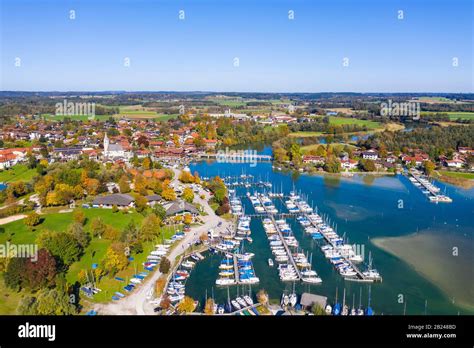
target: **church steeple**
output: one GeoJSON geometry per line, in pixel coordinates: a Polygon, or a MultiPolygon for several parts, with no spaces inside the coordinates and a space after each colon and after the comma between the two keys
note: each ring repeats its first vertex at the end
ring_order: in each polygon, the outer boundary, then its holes
{"type": "Polygon", "coordinates": [[[107,154],[109,146],[109,140],[107,136],[107,133],[105,133],[103,144],[104,149],[104,153],[107,154]]]}

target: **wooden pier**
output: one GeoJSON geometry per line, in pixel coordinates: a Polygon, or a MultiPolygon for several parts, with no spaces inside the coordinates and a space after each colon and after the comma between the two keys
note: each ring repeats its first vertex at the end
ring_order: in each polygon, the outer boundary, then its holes
{"type": "Polygon", "coordinates": [[[276,229],[279,236],[288,255],[289,259],[297,274],[299,280],[302,280],[302,276],[300,271],[296,264],[291,251],[288,246],[279,228],[273,215],[270,216],[270,217],[276,229]]]}
{"type": "Polygon", "coordinates": [[[234,270],[234,276],[235,282],[236,284],[240,284],[240,276],[238,266],[238,260],[236,255],[234,254],[233,253],[234,270]]]}
{"type": "Polygon", "coordinates": [[[418,174],[414,174],[413,172],[409,171],[409,176],[413,177],[422,187],[428,191],[431,196],[435,198],[433,201],[436,202],[445,202],[449,203],[453,201],[450,197],[444,196],[439,194],[439,188],[436,189],[438,190],[433,190],[433,188],[429,186],[424,182],[423,182],[418,174]]]}
{"type": "MultiPolygon", "coordinates": [[[[367,282],[371,282],[380,281],[383,279],[378,280],[369,278],[367,278],[351,260],[342,255],[341,254],[341,258],[343,258],[354,270],[357,274],[357,277],[342,277],[346,280],[356,281],[367,282]]],[[[335,249],[337,248],[335,244],[320,230],[316,224],[311,221],[308,216],[310,214],[306,213],[302,213],[300,214],[304,215],[311,224],[314,227],[319,231],[327,243],[333,247],[335,249]]]]}

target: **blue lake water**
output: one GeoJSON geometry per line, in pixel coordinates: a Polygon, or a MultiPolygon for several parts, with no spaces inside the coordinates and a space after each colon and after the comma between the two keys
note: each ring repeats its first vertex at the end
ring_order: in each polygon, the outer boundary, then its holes
{"type": "MultiPolygon", "coordinates": [[[[441,287],[424,277],[405,261],[376,247],[370,240],[381,237],[395,237],[427,232],[439,234],[446,245],[446,254],[439,255],[439,263],[431,266],[443,268],[443,263],[451,254],[450,236],[457,241],[462,240],[462,249],[472,254],[474,250],[472,217],[474,212],[474,190],[466,190],[441,183],[435,183],[454,200],[452,204],[433,204],[406,178],[400,175],[391,177],[356,176],[350,177],[311,175],[301,175],[289,172],[285,173],[273,170],[270,163],[258,163],[254,168],[249,164],[236,164],[209,162],[200,162],[191,165],[191,172],[198,171],[201,177],[251,174],[257,179],[272,181],[274,190],[287,194],[294,189],[302,193],[310,204],[318,208],[318,213],[325,214],[336,227],[339,235],[345,234],[351,244],[355,243],[364,247],[365,257],[371,252],[374,265],[383,277],[383,282],[370,285],[344,281],[325,258],[314,241],[302,229],[296,221],[288,219],[296,237],[305,251],[311,253],[313,266],[324,282],[319,285],[296,284],[297,293],[306,291],[327,296],[330,302],[334,302],[337,287],[340,301],[345,287],[346,291],[346,301],[351,306],[354,298],[357,306],[362,288],[362,306],[367,305],[369,288],[371,286],[371,303],[376,313],[393,314],[402,314],[405,306],[397,301],[402,293],[407,299],[406,314],[423,314],[427,303],[427,314],[445,314],[472,313],[467,309],[459,307],[450,295],[442,291],[441,287]]],[[[251,223],[253,243],[245,245],[246,250],[256,254],[253,260],[256,273],[261,283],[252,286],[253,293],[264,287],[272,299],[279,299],[283,291],[292,289],[293,284],[280,282],[276,268],[268,267],[267,259],[272,256],[260,219],[254,218],[251,223]]],[[[218,265],[223,256],[210,254],[206,259],[197,264],[186,284],[186,293],[203,303],[207,291],[209,297],[213,291],[217,303],[225,303],[228,290],[216,288],[215,283],[218,273],[218,265]]],[[[464,286],[472,293],[474,277],[471,258],[459,265],[457,277],[465,277],[464,286]]],[[[241,197],[247,213],[254,213],[249,201],[245,196],[247,189],[241,188],[236,191],[241,197]]],[[[248,288],[233,286],[229,288],[231,297],[243,291],[248,292],[248,288]]],[[[265,147],[259,153],[271,154],[271,148],[265,147]]],[[[281,203],[276,201],[277,210],[285,211],[281,203]]]]}

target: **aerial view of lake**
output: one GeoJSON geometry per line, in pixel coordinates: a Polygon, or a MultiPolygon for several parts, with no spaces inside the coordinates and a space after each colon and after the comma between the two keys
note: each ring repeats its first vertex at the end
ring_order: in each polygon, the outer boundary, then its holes
{"type": "MultiPolygon", "coordinates": [[[[373,265],[383,277],[383,282],[370,284],[345,281],[325,258],[317,244],[293,218],[287,219],[303,251],[312,254],[313,269],[317,271],[323,282],[318,285],[284,283],[280,281],[276,267],[270,267],[266,261],[272,256],[260,218],[252,218],[251,225],[253,243],[245,243],[245,250],[256,254],[253,261],[260,283],[252,286],[252,294],[263,288],[269,293],[271,299],[279,300],[284,291],[291,291],[294,285],[298,293],[307,292],[328,296],[329,302],[334,303],[337,290],[339,303],[345,288],[346,303],[358,305],[361,297],[363,306],[367,305],[370,290],[370,304],[377,314],[474,314],[474,302],[473,237],[474,189],[467,190],[437,182],[436,185],[453,199],[452,203],[430,203],[426,196],[403,175],[370,177],[362,175],[355,175],[351,177],[328,175],[309,175],[278,171],[269,163],[259,162],[255,167],[248,163],[243,164],[208,162],[191,163],[191,172],[198,171],[201,177],[253,175],[256,180],[270,181],[273,186],[272,190],[288,194],[292,190],[296,191],[337,229],[338,234],[362,248],[366,260],[372,255],[373,265]]],[[[206,259],[197,264],[186,284],[187,294],[203,303],[206,295],[213,295],[218,303],[225,303],[228,289],[216,287],[215,283],[222,255],[208,253],[206,259]]],[[[252,194],[256,189],[243,187],[236,190],[237,195],[241,197],[246,213],[252,213],[253,209],[246,195],[249,190],[252,194]]],[[[236,293],[249,292],[248,286],[230,286],[230,296],[235,297],[236,293]]],[[[267,147],[258,153],[271,154],[271,149],[267,147]]],[[[283,203],[276,200],[276,209],[282,209],[283,203]]]]}

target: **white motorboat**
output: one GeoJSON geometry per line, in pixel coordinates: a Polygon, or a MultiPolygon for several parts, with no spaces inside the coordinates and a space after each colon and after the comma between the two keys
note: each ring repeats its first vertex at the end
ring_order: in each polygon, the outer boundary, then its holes
{"type": "Polygon", "coordinates": [[[271,267],[275,266],[274,265],[274,263],[272,259],[270,257],[268,260],[268,265],[271,267]]]}

